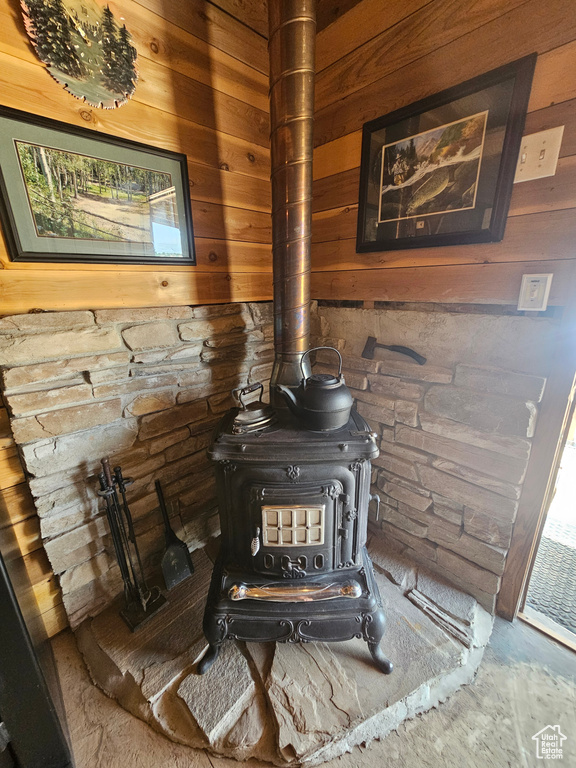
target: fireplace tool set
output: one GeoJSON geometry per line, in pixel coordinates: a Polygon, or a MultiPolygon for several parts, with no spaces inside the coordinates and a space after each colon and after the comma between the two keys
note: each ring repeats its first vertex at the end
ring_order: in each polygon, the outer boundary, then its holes
{"type": "Polygon", "coordinates": [[[137,545],[132,516],[127,502],[126,489],[133,481],[129,478],[124,478],[120,466],[114,467],[114,475],[111,471],[108,458],[101,459],[102,471],[98,476],[100,487],[98,495],[104,498],[106,505],[106,512],[115,552],[124,586],[125,607],[119,613],[133,632],[167,603],[157,586],[149,587],[146,580],[139,550],[137,545]]]}

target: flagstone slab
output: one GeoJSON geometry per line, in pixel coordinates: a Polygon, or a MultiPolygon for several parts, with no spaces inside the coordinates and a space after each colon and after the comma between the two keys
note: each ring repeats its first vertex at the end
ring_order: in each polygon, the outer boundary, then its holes
{"type": "Polygon", "coordinates": [[[119,603],[81,625],[76,635],[94,681],[122,706],[174,741],[206,749],[213,754],[243,760],[253,758],[280,766],[314,766],[351,750],[356,745],[383,738],[403,722],[435,706],[473,679],[489,636],[491,617],[470,597],[449,586],[429,572],[419,572],[402,558],[395,564],[393,552],[376,555],[376,576],[388,624],[380,647],[395,665],[391,675],[383,675],[374,664],[366,644],[360,639],[339,643],[249,643],[226,641],[215,664],[201,677],[196,666],[206,646],[201,627],[204,603],[210,580],[212,564],[204,552],[194,552],[195,574],[166,595],[169,604],[137,632],[131,634],[119,616],[119,603]],[[397,577],[407,571],[411,579],[397,577]]]}

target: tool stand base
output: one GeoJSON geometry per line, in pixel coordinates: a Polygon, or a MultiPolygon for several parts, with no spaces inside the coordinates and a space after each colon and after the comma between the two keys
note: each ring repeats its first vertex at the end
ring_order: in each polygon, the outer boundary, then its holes
{"type": "Polygon", "coordinates": [[[132,632],[136,631],[168,603],[167,599],[158,591],[158,595],[150,599],[147,604],[145,610],[141,603],[134,601],[129,603],[120,611],[120,615],[132,632]]]}

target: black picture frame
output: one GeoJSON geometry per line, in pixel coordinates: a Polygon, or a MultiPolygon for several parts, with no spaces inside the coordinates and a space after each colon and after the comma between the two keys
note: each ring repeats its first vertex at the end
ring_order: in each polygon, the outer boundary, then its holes
{"type": "Polygon", "coordinates": [[[0,214],[10,259],[15,262],[54,263],[175,264],[192,266],[196,264],[186,155],[0,106],[0,214]]]}
{"type": "Polygon", "coordinates": [[[356,252],[365,252],[500,241],[503,237],[537,55],[532,54],[366,123],[363,127],[356,252]]]}

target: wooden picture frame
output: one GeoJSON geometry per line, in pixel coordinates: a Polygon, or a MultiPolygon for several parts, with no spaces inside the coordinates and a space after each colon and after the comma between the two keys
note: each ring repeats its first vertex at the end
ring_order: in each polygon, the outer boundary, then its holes
{"type": "Polygon", "coordinates": [[[186,155],[176,153],[0,106],[0,213],[10,257],[15,262],[60,262],[138,264],[195,264],[194,242],[186,155]]]}
{"type": "Polygon", "coordinates": [[[503,237],[535,64],[537,56],[533,54],[369,122],[363,126],[356,252],[364,252],[497,241],[503,237]]]}

